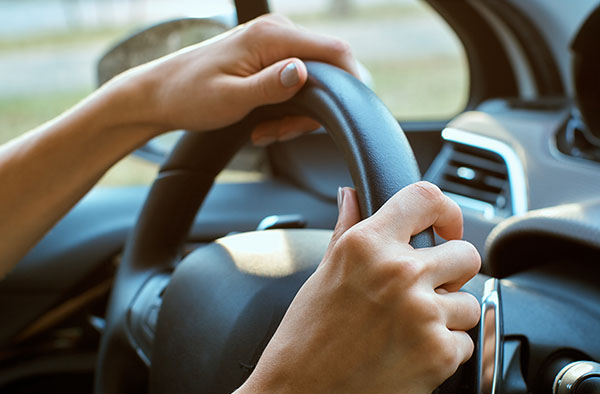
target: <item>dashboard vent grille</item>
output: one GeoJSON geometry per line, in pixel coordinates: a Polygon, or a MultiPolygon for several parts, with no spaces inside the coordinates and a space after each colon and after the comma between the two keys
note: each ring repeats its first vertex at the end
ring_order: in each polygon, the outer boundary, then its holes
{"type": "Polygon", "coordinates": [[[482,149],[456,143],[447,143],[439,157],[440,161],[438,170],[431,180],[439,186],[443,191],[464,197],[491,205],[498,216],[508,216],[512,214],[510,198],[511,194],[507,168],[504,159],[496,153],[482,149]]]}

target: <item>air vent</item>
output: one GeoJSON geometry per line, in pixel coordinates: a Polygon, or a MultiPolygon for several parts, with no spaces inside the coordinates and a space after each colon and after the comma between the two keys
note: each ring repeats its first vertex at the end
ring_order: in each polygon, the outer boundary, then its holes
{"type": "Polygon", "coordinates": [[[503,158],[494,152],[458,143],[448,142],[438,156],[428,175],[429,180],[436,184],[445,192],[451,196],[459,196],[460,201],[456,201],[461,205],[469,204],[487,215],[501,216],[506,217],[512,215],[511,202],[511,192],[506,164],[503,158]]]}

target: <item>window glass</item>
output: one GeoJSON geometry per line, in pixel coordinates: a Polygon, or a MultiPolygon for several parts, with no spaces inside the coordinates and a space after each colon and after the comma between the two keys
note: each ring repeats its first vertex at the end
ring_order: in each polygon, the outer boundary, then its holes
{"type": "Polygon", "coordinates": [[[465,108],[468,96],[468,66],[462,45],[453,31],[442,18],[422,0],[271,0],[272,9],[289,17],[295,22],[312,30],[343,38],[351,45],[354,54],[372,75],[372,88],[399,120],[446,120],[465,108]]]}
{"type": "MultiPolygon", "coordinates": [[[[82,99],[96,87],[96,63],[105,51],[130,33],[155,23],[181,17],[203,17],[215,15],[232,15],[234,8],[230,0],[199,1],[195,0],[0,0],[0,145],[56,116],[82,99]]],[[[135,156],[129,156],[110,170],[100,183],[107,185],[137,184],[150,183],[156,174],[158,166],[135,156]]]]}
{"type": "MultiPolygon", "coordinates": [[[[56,116],[91,92],[96,86],[96,62],[107,49],[130,33],[155,23],[179,17],[220,15],[231,16],[235,9],[230,0],[0,0],[0,144],[56,116]]],[[[312,30],[342,37],[352,45],[355,54],[371,74],[374,89],[400,120],[427,120],[446,119],[460,111],[466,103],[468,87],[468,75],[465,57],[461,45],[450,28],[424,2],[413,0],[271,0],[271,8],[312,30]]],[[[129,156],[108,172],[100,183],[107,185],[140,184],[152,182],[158,166],[135,156],[129,156]]],[[[232,181],[260,179],[265,173],[263,151],[250,148],[229,166],[229,171],[221,175],[221,180],[232,181]],[[249,165],[253,168],[250,173],[244,173],[249,165]]]]}

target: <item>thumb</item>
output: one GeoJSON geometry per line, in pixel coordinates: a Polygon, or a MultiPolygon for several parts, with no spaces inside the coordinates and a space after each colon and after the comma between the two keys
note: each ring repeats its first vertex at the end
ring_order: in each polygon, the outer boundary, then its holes
{"type": "Polygon", "coordinates": [[[304,84],[307,78],[307,72],[306,67],[300,59],[294,58],[290,58],[275,63],[248,77],[247,78],[248,86],[251,90],[249,95],[254,107],[267,104],[273,104],[285,101],[293,97],[296,93],[304,84]]]}
{"type": "Polygon", "coordinates": [[[357,195],[355,190],[348,187],[338,189],[338,207],[339,211],[338,220],[333,233],[329,248],[330,249],[334,246],[339,238],[350,228],[356,224],[361,220],[360,211],[357,195]]]}

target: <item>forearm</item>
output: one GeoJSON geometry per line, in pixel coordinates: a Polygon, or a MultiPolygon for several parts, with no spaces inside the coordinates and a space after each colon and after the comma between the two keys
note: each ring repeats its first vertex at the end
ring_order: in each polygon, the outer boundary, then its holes
{"type": "Polygon", "coordinates": [[[0,197],[0,277],[4,276],[51,227],[78,201],[115,162],[162,130],[158,125],[146,123],[148,106],[143,101],[148,99],[149,93],[142,79],[128,75],[113,81],[58,118],[0,147],[0,182],[2,186],[0,197]]]}

